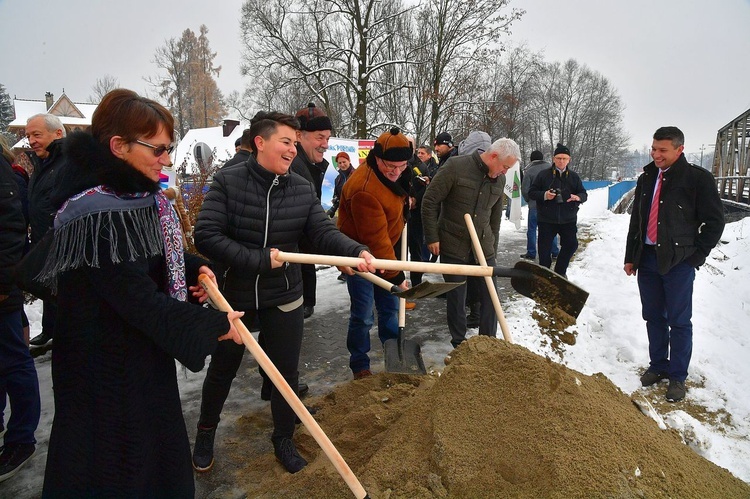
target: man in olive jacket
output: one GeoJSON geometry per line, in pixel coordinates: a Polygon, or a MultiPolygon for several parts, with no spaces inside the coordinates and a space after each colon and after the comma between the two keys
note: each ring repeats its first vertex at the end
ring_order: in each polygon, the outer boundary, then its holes
{"type": "Polygon", "coordinates": [[[718,243],[725,225],[723,208],[714,179],[710,172],[687,162],[683,153],[684,135],[677,127],[661,127],[654,133],[651,151],[653,162],[645,166],[637,183],[627,239],[624,270],[627,275],[637,275],[642,307],[642,315],[646,322],[649,344],[650,365],[641,377],[642,386],[648,386],[669,378],[666,401],[675,402],[683,399],[686,393],[685,382],[692,353],[692,298],[695,270],[704,263],[711,250],[718,243]]]}
{"type": "MultiPolygon", "coordinates": [[[[422,205],[422,216],[426,243],[432,254],[440,255],[441,263],[476,264],[472,249],[472,243],[464,218],[465,213],[471,214],[488,265],[494,266],[497,247],[496,239],[502,216],[502,200],[505,182],[505,174],[520,158],[520,149],[512,139],[502,138],[493,143],[486,152],[450,158],[438,171],[425,192],[422,205]]],[[[465,300],[466,296],[466,285],[454,289],[447,293],[447,317],[451,338],[451,344],[455,347],[465,340],[466,330],[465,300]]],[[[496,336],[497,320],[488,290],[483,282],[478,287],[480,291],[481,312],[479,331],[480,335],[496,336]]],[[[464,276],[444,275],[445,282],[459,282],[465,280],[464,276]]]]}

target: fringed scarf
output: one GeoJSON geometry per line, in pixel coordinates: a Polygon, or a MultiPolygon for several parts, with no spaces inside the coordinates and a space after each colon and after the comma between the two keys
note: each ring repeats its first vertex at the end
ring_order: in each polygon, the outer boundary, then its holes
{"type": "Polygon", "coordinates": [[[171,297],[183,301],[187,300],[183,239],[177,215],[166,196],[160,191],[153,193],[116,193],[105,186],[101,185],[86,190],[69,198],[58,211],[54,223],[54,238],[44,267],[37,278],[57,293],[57,277],[59,273],[85,266],[99,268],[100,244],[106,243],[109,247],[109,258],[114,265],[125,260],[134,261],[139,257],[149,257],[164,254],[167,266],[167,286],[171,297]],[[125,228],[118,231],[118,225],[125,228]]]}

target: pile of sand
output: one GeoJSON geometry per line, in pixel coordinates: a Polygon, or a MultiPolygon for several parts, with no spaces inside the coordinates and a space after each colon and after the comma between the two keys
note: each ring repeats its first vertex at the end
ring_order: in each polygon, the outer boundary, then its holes
{"type": "MultiPolygon", "coordinates": [[[[602,375],[586,376],[516,346],[493,338],[476,336],[457,348],[441,377],[385,374],[344,384],[325,397],[312,402],[319,410],[315,417],[372,498],[495,497],[563,498],[578,497],[685,497],[716,498],[750,497],[750,486],[690,450],[675,432],[660,430],[655,422],[642,414],[624,394],[602,375]]],[[[251,497],[354,497],[309,433],[301,428],[294,440],[311,464],[296,476],[285,473],[270,454],[248,456],[247,466],[237,475],[237,485],[251,497]]],[[[250,435],[260,431],[249,415],[241,428],[250,435]]]]}

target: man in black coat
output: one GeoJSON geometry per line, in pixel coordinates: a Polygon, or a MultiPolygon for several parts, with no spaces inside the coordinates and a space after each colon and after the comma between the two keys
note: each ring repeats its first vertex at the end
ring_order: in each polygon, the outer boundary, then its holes
{"type": "Polygon", "coordinates": [[[30,355],[22,324],[23,295],[13,283],[12,269],[21,260],[26,240],[26,226],[16,180],[10,163],[0,153],[0,398],[0,409],[5,407],[6,394],[10,401],[13,410],[7,423],[0,417],[0,433],[4,433],[4,446],[0,448],[0,482],[12,476],[34,454],[36,441],[34,436],[40,417],[40,400],[38,379],[33,359],[30,355]]]}
{"type": "MultiPolygon", "coordinates": [[[[322,197],[322,185],[329,162],[322,157],[328,147],[328,142],[332,133],[332,122],[323,110],[316,107],[314,103],[309,103],[307,107],[300,109],[295,116],[301,125],[297,133],[297,155],[292,162],[291,171],[300,175],[314,185],[319,204],[322,197]]],[[[311,264],[302,264],[304,317],[308,318],[313,314],[316,303],[316,282],[315,266],[311,264]]],[[[306,237],[300,244],[300,251],[307,253],[314,253],[315,249],[306,237]]]]}
{"type": "Polygon", "coordinates": [[[560,250],[555,264],[554,271],[565,278],[569,263],[578,246],[577,235],[577,214],[580,204],[587,200],[587,193],[578,174],[569,169],[570,150],[559,142],[553,156],[554,166],[539,173],[529,189],[529,199],[536,201],[538,224],[538,253],[540,265],[550,268],[552,260],[551,254],[553,238],[558,234],[560,239],[560,250]]]}
{"type": "MultiPolygon", "coordinates": [[[[56,187],[59,173],[64,164],[62,146],[66,131],[59,118],[50,114],[38,114],[28,119],[25,134],[36,156],[32,159],[34,163],[34,170],[30,178],[28,197],[31,232],[31,243],[32,247],[42,239],[46,233],[52,226],[56,210],[52,207],[51,194],[56,187]]],[[[55,303],[49,300],[43,300],[42,332],[30,341],[31,346],[39,347],[47,345],[54,338],[54,332],[56,309],[55,303]]]]}
{"type": "Polygon", "coordinates": [[[240,139],[238,139],[239,145],[235,155],[224,164],[222,168],[234,165],[235,164],[246,162],[249,158],[251,154],[251,145],[250,130],[246,129],[243,133],[240,139]]]}
{"type": "Polygon", "coordinates": [[[714,179],[710,172],[687,162],[684,155],[684,135],[677,127],[661,127],[654,133],[651,151],[652,163],[645,166],[637,183],[627,239],[624,270],[627,275],[637,275],[642,307],[642,315],[646,322],[649,344],[650,365],[640,379],[643,386],[650,386],[664,379],[670,379],[665,399],[670,402],[682,400],[686,394],[685,382],[692,353],[692,296],[695,270],[704,263],[712,248],[718,243],[725,225],[723,207],[714,179]]]}

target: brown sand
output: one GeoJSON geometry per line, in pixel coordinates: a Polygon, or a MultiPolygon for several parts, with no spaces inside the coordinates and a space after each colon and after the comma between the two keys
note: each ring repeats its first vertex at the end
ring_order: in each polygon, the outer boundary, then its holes
{"type": "MultiPolygon", "coordinates": [[[[586,376],[537,355],[520,346],[477,335],[452,352],[452,358],[441,376],[412,376],[385,373],[339,386],[334,392],[313,402],[319,410],[315,417],[372,498],[497,497],[560,498],[594,497],[749,498],[750,486],[692,451],[675,432],[659,430],[655,422],[642,414],[627,396],[602,375],[586,376]]],[[[278,497],[309,498],[354,497],[308,432],[302,428],[295,437],[300,451],[311,463],[296,476],[284,472],[270,453],[238,455],[248,464],[237,477],[237,485],[251,497],[278,497]]],[[[267,415],[248,415],[239,424],[248,437],[267,430],[267,415]]]]}

